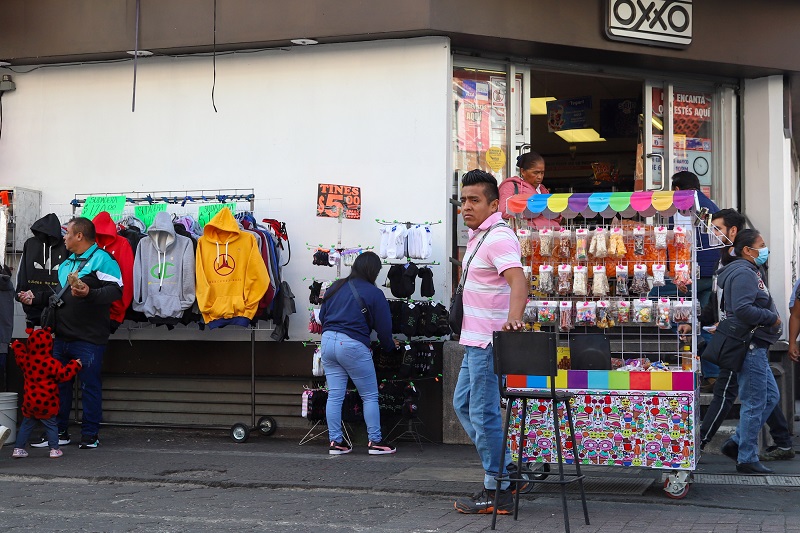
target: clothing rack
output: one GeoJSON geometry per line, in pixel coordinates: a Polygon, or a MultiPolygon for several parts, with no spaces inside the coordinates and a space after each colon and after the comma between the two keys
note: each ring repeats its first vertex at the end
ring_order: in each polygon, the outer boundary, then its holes
{"type": "MultiPolygon", "coordinates": [[[[137,191],[128,192],[82,193],[76,194],[70,203],[74,216],[78,209],[86,204],[87,198],[97,196],[125,196],[125,206],[150,205],[161,203],[185,207],[187,203],[202,205],[226,203],[248,203],[251,214],[255,208],[255,194],[253,188],[220,189],[170,190],[145,192],[137,191]]],[[[252,431],[257,430],[265,436],[272,435],[277,429],[277,423],[272,416],[262,416],[256,421],[255,355],[255,338],[257,330],[266,330],[270,328],[259,328],[257,324],[246,328],[250,333],[250,356],[251,361],[250,384],[250,424],[236,423],[230,428],[230,436],[237,444],[246,441],[252,431]]],[[[78,384],[76,379],[75,386],[75,422],[81,423],[78,414],[78,384]]],[[[127,325],[129,343],[131,331],[144,328],[135,328],[127,325]]],[[[155,328],[155,324],[141,324],[146,327],[155,328]]],[[[215,426],[206,429],[217,429],[215,426]]],[[[128,424],[134,427],[138,424],[128,424]]]]}

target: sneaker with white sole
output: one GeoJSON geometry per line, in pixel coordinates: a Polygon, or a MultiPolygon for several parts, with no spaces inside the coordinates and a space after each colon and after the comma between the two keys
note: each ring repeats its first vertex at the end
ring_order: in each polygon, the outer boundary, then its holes
{"type": "Polygon", "coordinates": [[[496,504],[495,501],[495,490],[491,490],[484,487],[482,491],[477,493],[470,498],[463,498],[456,501],[454,506],[457,511],[464,514],[492,514],[496,505],[497,507],[497,514],[502,514],[507,515],[512,513],[514,506],[514,499],[510,490],[500,491],[496,504]]]}
{"type": "Polygon", "coordinates": [[[19,448],[15,448],[13,451],[11,458],[26,458],[28,457],[28,453],[25,449],[19,448]]]}
{"type": "Polygon", "coordinates": [[[59,449],[51,449],[49,455],[50,458],[59,458],[63,456],[63,452],[59,449]]]}
{"type": "MultiPolygon", "coordinates": [[[[45,433],[43,433],[38,441],[31,444],[31,447],[36,448],[44,448],[49,447],[49,443],[47,437],[45,433]]],[[[70,435],[65,431],[58,433],[58,442],[59,446],[69,445],[71,441],[70,435]]]]}
{"type": "Polygon", "coordinates": [[[98,447],[99,443],[98,435],[82,435],[81,440],[79,447],[81,449],[92,449],[98,447]]]}
{"type": "Polygon", "coordinates": [[[0,447],[2,447],[8,438],[10,436],[11,432],[10,428],[0,425],[0,447]]]}
{"type": "Polygon", "coordinates": [[[374,442],[370,441],[368,445],[368,453],[371,455],[377,455],[392,454],[396,453],[396,447],[384,439],[379,442],[374,442]]]}
{"type": "Polygon", "coordinates": [[[345,442],[339,442],[331,441],[329,451],[329,455],[341,455],[349,453],[352,451],[352,447],[345,442]]]}

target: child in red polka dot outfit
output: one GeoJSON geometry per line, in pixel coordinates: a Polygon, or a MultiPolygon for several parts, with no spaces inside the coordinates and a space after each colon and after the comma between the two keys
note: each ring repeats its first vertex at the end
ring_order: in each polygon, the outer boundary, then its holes
{"type": "Polygon", "coordinates": [[[59,410],[59,401],[58,384],[72,379],[81,368],[80,359],[74,359],[64,365],[52,357],[53,349],[53,339],[51,330],[47,328],[34,330],[27,329],[28,336],[27,345],[15,339],[11,346],[15,355],[17,366],[22,370],[24,377],[24,392],[22,410],[23,420],[18,432],[16,444],[12,454],[12,458],[24,458],[29,455],[25,449],[32,431],[40,420],[45,427],[51,458],[58,458],[64,453],[59,449],[56,416],[59,410]]]}

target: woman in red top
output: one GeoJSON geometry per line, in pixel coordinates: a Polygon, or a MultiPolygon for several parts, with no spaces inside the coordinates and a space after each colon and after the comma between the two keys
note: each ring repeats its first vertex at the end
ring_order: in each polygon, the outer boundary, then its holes
{"type": "MultiPolygon", "coordinates": [[[[543,157],[535,152],[527,152],[517,157],[517,166],[519,170],[519,175],[508,178],[499,185],[499,205],[505,219],[513,218],[506,211],[507,200],[512,196],[518,194],[548,194],[549,190],[542,184],[545,170],[545,163],[543,157]]],[[[551,220],[541,215],[528,220],[529,225],[539,228],[559,228],[559,218],[551,220]]]]}

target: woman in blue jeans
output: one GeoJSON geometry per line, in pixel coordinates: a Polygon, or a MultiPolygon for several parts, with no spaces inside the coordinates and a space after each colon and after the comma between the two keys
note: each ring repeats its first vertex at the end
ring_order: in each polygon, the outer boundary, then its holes
{"type": "Polygon", "coordinates": [[[397,449],[382,438],[378,400],[378,384],[370,347],[370,335],[374,328],[384,351],[393,350],[397,344],[392,337],[391,313],[385,296],[375,283],[381,268],[381,259],[374,252],[364,252],[355,259],[350,275],[336,282],[326,291],[320,313],[323,332],[321,346],[323,367],[327,380],[329,391],[326,407],[326,416],[330,440],[329,455],[339,455],[348,453],[353,449],[342,437],[341,412],[348,379],[352,379],[363,402],[363,410],[369,438],[368,451],[370,455],[394,454],[397,449]]]}
{"type": "Polygon", "coordinates": [[[758,452],[758,434],[780,399],[778,387],[769,365],[768,349],[781,335],[781,318],[757,267],[765,263],[769,255],[769,250],[759,231],[748,229],[738,233],[733,244],[733,255],[723,257],[724,266],[718,271],[718,283],[722,287],[726,319],[755,330],[741,369],[737,374],[739,384],[740,410],[740,421],[734,436],[723,444],[722,453],[737,461],[737,471],[744,474],[769,474],[774,472],[760,463],[758,452]]]}

